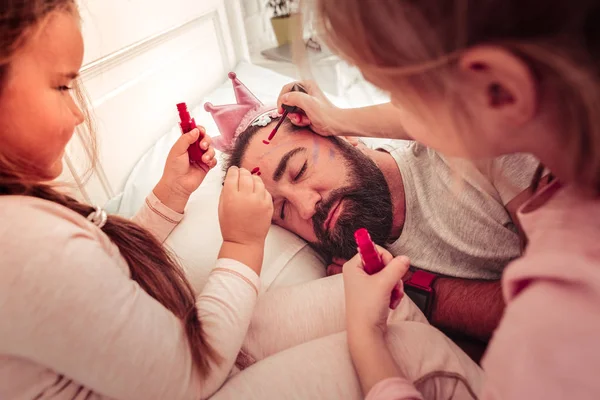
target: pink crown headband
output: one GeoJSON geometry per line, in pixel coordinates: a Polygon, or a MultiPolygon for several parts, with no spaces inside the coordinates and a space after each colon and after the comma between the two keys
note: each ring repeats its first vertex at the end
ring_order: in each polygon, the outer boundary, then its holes
{"type": "Polygon", "coordinates": [[[239,80],[234,72],[227,74],[232,81],[237,104],[215,106],[211,103],[205,103],[204,107],[207,112],[210,112],[220,132],[220,136],[213,138],[214,145],[218,150],[223,151],[230,147],[237,138],[239,134],[243,132],[250,126],[266,126],[275,118],[279,116],[275,106],[266,106],[239,80]]]}

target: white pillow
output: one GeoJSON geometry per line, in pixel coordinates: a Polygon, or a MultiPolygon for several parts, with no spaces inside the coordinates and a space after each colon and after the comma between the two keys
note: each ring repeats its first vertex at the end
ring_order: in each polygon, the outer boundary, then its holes
{"type": "MultiPolygon", "coordinates": [[[[222,169],[222,154],[218,153],[219,165],[211,170],[200,187],[191,197],[185,212],[185,217],[168,238],[166,244],[180,259],[195,290],[201,290],[211,269],[215,264],[222,239],[219,226],[217,209],[224,173],[222,169]]],[[[266,240],[265,253],[261,278],[263,291],[274,285],[279,286],[296,284],[326,276],[324,261],[301,239],[295,235],[276,226],[271,226],[266,240]]],[[[110,212],[127,217],[133,216],[142,205],[145,198],[160,178],[168,152],[181,133],[178,126],[174,126],[167,134],[160,138],[136,165],[126,183],[124,191],[106,205],[106,209],[110,212]]],[[[235,70],[241,80],[261,99],[276,99],[282,86],[291,81],[291,79],[260,67],[242,62],[235,70]]],[[[211,135],[218,135],[216,126],[210,115],[202,109],[204,102],[209,101],[216,105],[235,103],[235,96],[228,78],[222,85],[206,97],[203,102],[192,108],[192,113],[198,124],[204,126],[211,135]]]]}
{"type": "MultiPolygon", "coordinates": [[[[186,270],[191,283],[196,290],[200,290],[204,286],[209,273],[217,258],[222,241],[218,218],[218,209],[219,197],[222,186],[221,181],[224,173],[218,169],[210,172],[202,187],[193,194],[188,204],[185,217],[168,238],[166,244],[178,256],[186,270]]],[[[321,258],[308,246],[306,242],[295,235],[277,226],[271,226],[266,239],[264,260],[261,278],[263,291],[268,289],[277,280],[277,286],[296,284],[325,276],[325,267],[321,258]]]]}

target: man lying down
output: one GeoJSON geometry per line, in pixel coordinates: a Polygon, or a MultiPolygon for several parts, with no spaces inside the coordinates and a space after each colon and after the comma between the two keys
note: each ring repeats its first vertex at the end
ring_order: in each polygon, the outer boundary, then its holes
{"type": "MultiPolygon", "coordinates": [[[[213,115],[223,135],[214,142],[230,154],[227,166],[235,165],[259,172],[275,203],[274,223],[294,232],[309,242],[328,259],[348,259],[356,253],[352,232],[359,227],[366,227],[376,242],[387,247],[394,255],[407,254],[415,267],[442,275],[436,282],[432,322],[485,339],[489,337],[499,319],[503,306],[498,279],[505,265],[520,254],[520,240],[509,210],[516,209],[515,203],[531,180],[538,162],[527,156],[515,156],[522,167],[503,171],[505,157],[479,168],[464,163],[454,172],[448,161],[430,150],[416,144],[380,151],[354,147],[340,139],[320,137],[309,130],[294,128],[287,121],[271,141],[266,140],[278,120],[232,75],[238,101],[247,102],[236,106],[206,107],[213,115]],[[458,173],[465,181],[456,187],[458,173]]],[[[338,275],[297,286],[268,292],[260,298],[245,343],[241,364],[262,360],[230,381],[221,393],[261,393],[263,398],[281,397],[291,386],[307,395],[294,398],[339,398],[360,398],[360,391],[345,344],[343,290],[342,277],[338,275]],[[254,382],[264,374],[275,374],[277,369],[286,373],[273,379],[286,385],[258,392],[254,382]],[[316,374],[307,384],[292,373],[305,370],[307,361],[316,374]],[[343,377],[343,387],[336,383],[343,377]],[[317,384],[319,393],[311,392],[317,384]],[[232,386],[238,392],[228,392],[232,386]]],[[[465,393],[476,392],[481,378],[479,367],[440,332],[433,328],[409,299],[405,298],[399,308],[391,314],[389,344],[399,363],[424,392],[433,388],[461,386],[465,393]]]]}

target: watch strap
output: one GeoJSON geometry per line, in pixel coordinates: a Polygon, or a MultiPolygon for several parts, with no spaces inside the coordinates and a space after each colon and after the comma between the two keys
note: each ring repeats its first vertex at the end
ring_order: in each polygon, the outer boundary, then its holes
{"type": "Polygon", "coordinates": [[[410,278],[406,283],[411,284],[415,286],[426,288],[432,288],[433,283],[438,276],[434,274],[426,271],[420,270],[416,270],[410,278]]]}

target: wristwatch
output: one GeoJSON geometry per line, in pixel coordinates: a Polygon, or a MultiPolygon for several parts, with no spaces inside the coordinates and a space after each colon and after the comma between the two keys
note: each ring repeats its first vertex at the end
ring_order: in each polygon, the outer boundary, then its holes
{"type": "Polygon", "coordinates": [[[404,292],[408,295],[424,314],[430,320],[432,306],[435,293],[432,285],[437,277],[435,274],[421,270],[416,270],[410,278],[404,284],[404,292]]]}

